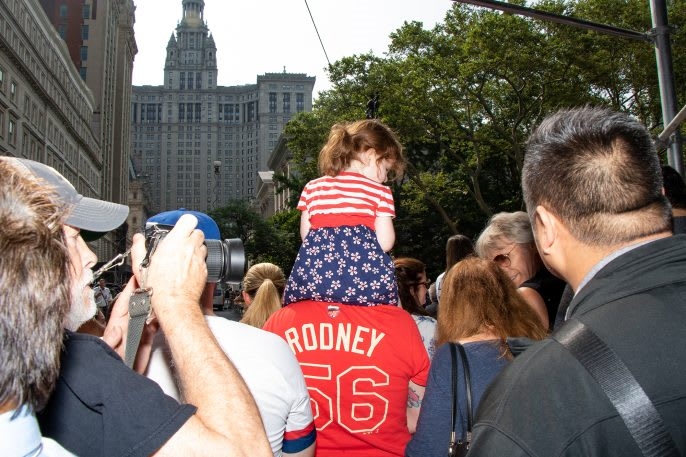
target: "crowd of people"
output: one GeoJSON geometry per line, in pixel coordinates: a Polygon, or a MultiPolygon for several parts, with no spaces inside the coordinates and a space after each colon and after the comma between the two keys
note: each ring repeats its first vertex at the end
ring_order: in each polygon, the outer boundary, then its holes
{"type": "Polygon", "coordinates": [[[417,258],[390,256],[395,240],[393,194],[385,182],[402,173],[406,162],[398,136],[382,122],[369,120],[334,125],[318,160],[322,176],[306,184],[300,199],[302,246],[289,276],[270,262],[252,265],[245,274],[240,295],[246,309],[240,323],[216,316],[213,305],[216,283],[208,282],[205,240],[222,239],[217,224],[203,212],[180,210],[161,213],[148,220],[174,227],[152,250],[141,233],[134,236],[131,251],[132,277],[115,300],[103,280],[93,287],[93,267],[97,260],[86,242],[120,226],[129,212],[125,206],[85,197],[53,168],[27,159],[0,157],[0,435],[0,456],[120,455],[345,456],[368,457],[455,455],[457,447],[472,456],[673,456],[686,454],[686,369],[680,357],[680,335],[686,321],[686,238],[678,232],[686,205],[686,187],[677,172],[661,166],[649,131],[630,116],[602,108],[584,107],[554,112],[535,129],[527,143],[521,182],[527,211],[495,213],[475,240],[459,234],[446,240],[446,268],[432,285],[425,263],[417,258]],[[106,316],[99,333],[87,329],[99,311],[106,316]],[[141,322],[140,342],[131,339],[130,330],[141,322]],[[133,349],[129,367],[123,359],[133,349]]]}

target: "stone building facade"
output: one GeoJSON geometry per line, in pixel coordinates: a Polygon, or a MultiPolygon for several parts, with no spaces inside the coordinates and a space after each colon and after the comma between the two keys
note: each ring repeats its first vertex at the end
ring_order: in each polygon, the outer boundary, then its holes
{"type": "MultiPolygon", "coordinates": [[[[52,166],[70,180],[82,195],[126,204],[128,188],[130,109],[130,96],[132,61],[136,50],[132,27],[134,7],[131,0],[105,2],[94,0],[63,1],[33,0],[1,0],[0,5],[0,154],[29,158],[52,166]],[[96,42],[103,51],[82,51],[82,47],[96,42]],[[73,41],[78,39],[77,58],[84,52],[88,59],[75,60],[73,41]],[[92,79],[82,68],[93,68],[92,79]]],[[[109,234],[91,245],[100,260],[105,262],[121,249],[124,232],[120,230],[109,234]]]]}
{"type": "Polygon", "coordinates": [[[132,146],[135,169],[146,186],[150,210],[156,212],[180,208],[208,211],[232,200],[245,200],[255,203],[262,181],[258,172],[268,171],[268,159],[285,125],[295,113],[311,111],[315,78],[305,74],[281,72],[258,75],[255,84],[218,86],[217,47],[205,20],[203,0],[182,0],[182,18],[167,44],[163,86],[134,86],[132,101],[132,146]]]}
{"type": "Polygon", "coordinates": [[[57,32],[67,45],[72,62],[94,95],[95,106],[92,124],[93,132],[99,140],[102,158],[101,198],[127,205],[128,191],[128,172],[130,156],[130,108],[133,61],[137,51],[133,28],[135,7],[132,0],[39,0],[57,32]]]}

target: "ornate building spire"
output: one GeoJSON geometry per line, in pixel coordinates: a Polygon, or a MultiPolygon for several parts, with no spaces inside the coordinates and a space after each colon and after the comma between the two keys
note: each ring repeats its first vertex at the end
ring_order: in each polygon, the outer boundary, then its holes
{"type": "Polygon", "coordinates": [[[183,10],[182,25],[194,25],[198,24],[202,25],[204,21],[203,14],[205,3],[204,5],[204,0],[183,0],[182,3],[183,10]]]}

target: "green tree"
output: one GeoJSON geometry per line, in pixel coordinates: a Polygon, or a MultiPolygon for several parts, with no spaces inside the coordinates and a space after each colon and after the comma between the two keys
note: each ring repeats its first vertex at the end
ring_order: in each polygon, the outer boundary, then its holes
{"type": "MultiPolygon", "coordinates": [[[[316,157],[332,123],[362,118],[370,95],[380,95],[379,117],[397,131],[404,145],[409,163],[406,179],[395,185],[398,237],[394,253],[419,257],[428,263],[442,265],[444,238],[458,231],[474,237],[493,212],[523,209],[520,180],[526,138],[543,117],[562,107],[603,104],[632,113],[657,132],[662,128],[654,49],[650,43],[638,42],[562,25],[454,3],[447,13],[444,22],[427,31],[419,22],[406,23],[391,35],[391,45],[383,58],[369,54],[349,56],[333,64],[329,74],[334,87],[320,96],[312,113],[294,119],[286,129],[297,177],[290,181],[292,194],[297,196],[306,181],[317,176],[316,157]]],[[[650,10],[643,0],[543,0],[533,7],[629,29],[650,31],[650,10]]],[[[686,33],[676,26],[672,37],[677,97],[683,101],[686,94],[686,77],[683,73],[686,55],[677,51],[686,46],[686,33]]],[[[670,23],[683,26],[686,20],[686,0],[669,1],[670,23]]]]}
{"type": "Polygon", "coordinates": [[[249,263],[254,263],[264,261],[274,252],[278,243],[278,233],[274,227],[262,218],[260,214],[253,210],[248,202],[243,200],[230,201],[226,206],[218,208],[210,212],[210,216],[217,222],[223,239],[232,238],[240,238],[243,243],[246,254],[246,258],[249,263]]]}

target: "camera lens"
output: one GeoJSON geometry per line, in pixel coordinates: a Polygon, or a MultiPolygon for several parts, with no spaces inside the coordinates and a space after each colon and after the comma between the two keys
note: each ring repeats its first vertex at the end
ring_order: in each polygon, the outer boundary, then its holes
{"type": "Polygon", "coordinates": [[[207,248],[207,254],[206,261],[208,273],[207,282],[240,282],[243,278],[245,270],[245,254],[242,241],[238,238],[233,239],[219,240],[205,240],[205,244],[207,248]]]}

